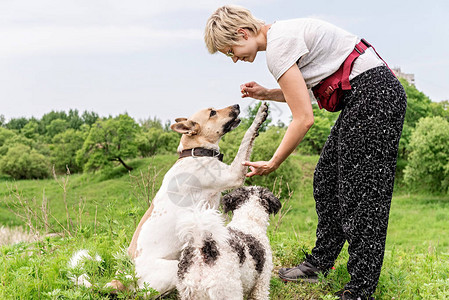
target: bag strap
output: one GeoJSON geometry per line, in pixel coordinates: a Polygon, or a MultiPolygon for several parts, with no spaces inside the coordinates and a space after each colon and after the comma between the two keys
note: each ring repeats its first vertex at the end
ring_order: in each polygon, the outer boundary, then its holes
{"type": "Polygon", "coordinates": [[[350,90],[351,86],[349,80],[349,76],[351,72],[355,59],[365,52],[370,46],[375,52],[378,57],[382,60],[392,73],[395,76],[394,72],[390,69],[388,65],[377,52],[373,46],[364,39],[360,39],[362,40],[354,47],[354,49],[344,62],[341,80],[341,84],[342,90],[350,90]]]}
{"type": "Polygon", "coordinates": [[[373,46],[364,39],[361,39],[361,43],[362,42],[369,47],[371,47],[379,58],[383,61],[388,68],[393,74],[396,78],[396,75],[391,69],[385,61],[378,53],[373,46]]]}
{"type": "Polygon", "coordinates": [[[365,51],[369,46],[362,41],[355,45],[354,49],[350,54],[345,61],[343,65],[343,69],[341,81],[342,90],[350,90],[351,86],[349,80],[349,76],[353,66],[353,64],[356,58],[358,58],[361,54],[365,53],[365,51]]]}

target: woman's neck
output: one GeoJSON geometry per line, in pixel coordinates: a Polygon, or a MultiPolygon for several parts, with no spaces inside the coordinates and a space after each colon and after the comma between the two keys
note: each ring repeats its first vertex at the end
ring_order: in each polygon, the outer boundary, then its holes
{"type": "Polygon", "coordinates": [[[272,24],[268,24],[262,26],[257,36],[258,46],[258,51],[265,51],[267,46],[267,34],[272,24]]]}

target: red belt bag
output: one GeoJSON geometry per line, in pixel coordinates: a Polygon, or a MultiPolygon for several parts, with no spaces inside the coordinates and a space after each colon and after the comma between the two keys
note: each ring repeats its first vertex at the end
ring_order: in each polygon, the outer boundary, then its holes
{"type": "MultiPolygon", "coordinates": [[[[362,39],[361,42],[356,45],[354,49],[337,71],[312,88],[313,93],[318,103],[320,109],[324,108],[329,111],[333,112],[341,110],[343,106],[341,100],[343,96],[343,91],[351,89],[349,78],[355,59],[365,52],[366,48],[372,47],[381,60],[382,59],[374,48],[366,40],[362,39]]],[[[388,66],[384,60],[384,63],[388,66]]]]}

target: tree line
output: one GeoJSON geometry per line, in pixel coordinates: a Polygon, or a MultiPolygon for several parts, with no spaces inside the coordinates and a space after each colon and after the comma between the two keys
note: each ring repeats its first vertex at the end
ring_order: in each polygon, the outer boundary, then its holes
{"type": "MultiPolygon", "coordinates": [[[[17,179],[45,178],[50,176],[52,168],[59,173],[66,172],[68,168],[71,173],[93,172],[119,164],[130,170],[127,160],[140,157],[148,157],[160,154],[175,153],[179,142],[180,135],[170,130],[170,122],[163,122],[156,117],[136,121],[126,113],[116,116],[100,117],[97,113],[85,111],[81,113],[77,109],[66,111],[52,111],[39,118],[13,118],[6,123],[4,116],[0,116],[0,175],[17,179]]],[[[400,142],[398,158],[397,179],[412,188],[448,193],[449,185],[449,101],[433,102],[414,86],[401,79],[407,95],[408,103],[402,136],[400,142]]],[[[299,153],[307,155],[316,155],[320,153],[333,125],[338,117],[338,113],[331,113],[319,109],[317,105],[313,105],[315,122],[297,149],[299,153]]],[[[286,128],[282,121],[274,125],[269,118],[265,124],[258,139],[261,146],[255,149],[253,159],[269,159],[279,143],[286,128]]],[[[221,149],[231,157],[235,154],[241,138],[255,116],[258,106],[250,107],[240,126],[225,136],[221,142],[221,149]]],[[[283,167],[289,174],[291,166],[283,167]]]]}
{"type": "Polygon", "coordinates": [[[117,161],[130,170],[133,169],[124,162],[130,158],[146,157],[158,154],[175,152],[179,141],[179,135],[169,130],[169,124],[163,125],[161,121],[156,118],[144,120],[139,123],[125,113],[117,116],[99,117],[97,113],[84,111],[81,115],[78,110],[71,110],[67,113],[63,111],[53,111],[44,115],[41,119],[20,117],[12,119],[8,122],[4,122],[4,117],[0,118],[1,123],[0,130],[0,173],[16,179],[36,179],[50,177],[52,168],[58,173],[64,173],[69,169],[71,173],[87,172],[94,171],[112,166],[117,161]]]}

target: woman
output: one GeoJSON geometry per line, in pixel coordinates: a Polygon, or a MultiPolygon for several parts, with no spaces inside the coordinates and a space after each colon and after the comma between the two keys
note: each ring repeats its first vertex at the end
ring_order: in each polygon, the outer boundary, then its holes
{"type": "Polygon", "coordinates": [[[377,286],[383,260],[389,212],[393,189],[397,150],[406,108],[406,96],[402,86],[379,56],[356,36],[323,21],[311,19],[299,19],[280,21],[268,25],[257,19],[245,8],[234,6],[222,6],[208,20],[205,31],[205,41],[210,53],[220,52],[230,57],[234,62],[241,61],[253,62],[259,51],[266,51],[267,67],[279,84],[280,89],[268,89],[253,82],[240,85],[242,96],[288,103],[293,118],[277,150],[269,161],[245,162],[251,171],[246,176],[271,174],[293,152],[314,122],[309,90],[324,86],[325,92],[335,100],[335,95],[342,95],[335,106],[329,106],[325,99],[320,99],[320,104],[331,110],[343,109],[323,149],[314,174],[314,194],[318,219],[316,244],[304,262],[293,268],[284,268],[279,271],[279,276],[286,281],[317,281],[318,272],[326,273],[331,269],[345,242],[349,243],[349,260],[347,266],[351,278],[340,294],[341,299],[370,299],[377,286]],[[335,79],[338,73],[346,90],[338,89],[336,93],[319,82],[327,78],[335,79]],[[355,62],[346,63],[352,57],[355,62]]]}

